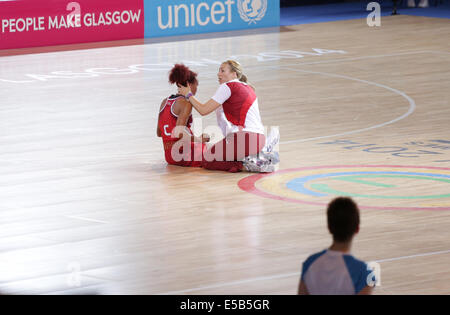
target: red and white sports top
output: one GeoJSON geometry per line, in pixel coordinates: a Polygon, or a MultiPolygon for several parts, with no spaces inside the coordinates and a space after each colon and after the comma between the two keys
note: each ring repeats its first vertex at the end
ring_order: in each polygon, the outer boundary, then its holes
{"type": "MultiPolygon", "coordinates": [[[[173,106],[178,99],[184,96],[174,95],[168,98],[165,105],[161,110],[159,116],[159,128],[161,132],[163,142],[176,141],[180,139],[178,138],[172,137],[172,132],[176,126],[178,116],[174,114],[173,110],[173,106]]],[[[187,123],[187,128],[192,135],[192,131],[190,130],[193,120],[191,114],[187,123]]]]}
{"type": "Polygon", "coordinates": [[[217,122],[225,137],[226,135],[237,132],[241,130],[262,134],[264,134],[264,127],[261,120],[257,98],[253,89],[247,84],[236,79],[220,85],[212,99],[222,105],[216,110],[217,122]]]}

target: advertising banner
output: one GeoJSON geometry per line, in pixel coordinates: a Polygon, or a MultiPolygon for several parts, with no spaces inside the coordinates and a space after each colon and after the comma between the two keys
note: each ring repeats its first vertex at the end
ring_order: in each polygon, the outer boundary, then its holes
{"type": "Polygon", "coordinates": [[[65,0],[19,0],[15,1],[0,1],[0,49],[5,49],[55,45],[102,41],[143,38],[145,20],[143,6],[143,0],[77,0],[73,2],[65,0]]]}
{"type": "Polygon", "coordinates": [[[0,1],[0,49],[8,49],[118,40],[205,33],[279,26],[280,22],[280,0],[126,0],[20,0],[0,1]]]}
{"type": "Polygon", "coordinates": [[[204,33],[248,29],[255,28],[279,26],[280,22],[280,0],[144,0],[145,14],[146,18],[145,33],[145,37],[155,37],[204,33]]]}

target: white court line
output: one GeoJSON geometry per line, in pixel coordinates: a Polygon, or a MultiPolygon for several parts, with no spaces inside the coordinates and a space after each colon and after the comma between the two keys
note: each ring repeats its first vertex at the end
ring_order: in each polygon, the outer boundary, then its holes
{"type": "MultiPolygon", "coordinates": [[[[296,277],[300,279],[301,271],[297,272],[270,276],[254,278],[249,279],[230,282],[221,283],[213,285],[206,286],[177,291],[173,291],[157,294],[160,295],[176,295],[211,289],[221,288],[224,287],[245,284],[260,281],[272,280],[285,278],[296,277]]],[[[394,258],[378,260],[373,262],[379,263],[395,261],[414,258],[431,256],[445,254],[450,254],[450,249],[445,251],[433,252],[394,258]]]]}
{"type": "MultiPolygon", "coordinates": [[[[343,58],[327,60],[310,62],[303,62],[284,64],[280,66],[275,65],[271,64],[267,65],[263,65],[259,64],[259,63],[264,62],[269,62],[273,61],[278,62],[281,60],[285,60],[285,58],[281,58],[277,60],[273,60],[259,61],[258,64],[245,66],[246,69],[253,68],[279,68],[293,66],[312,65],[333,63],[340,62],[354,61],[370,59],[375,58],[379,58],[401,56],[414,54],[439,53],[435,51],[411,51],[409,52],[396,53],[390,54],[374,55],[357,57],[349,58],[343,58]]],[[[201,76],[206,76],[210,75],[216,77],[218,71],[212,72],[204,71],[206,72],[201,72],[201,76]]],[[[286,50],[281,50],[283,51],[267,52],[268,53],[282,53],[286,50]]],[[[247,55],[250,57],[256,57],[259,55],[247,55]]],[[[227,58],[229,59],[233,59],[234,55],[227,58]]],[[[294,55],[296,51],[291,51],[294,55]]],[[[302,56],[297,59],[302,60],[302,56]]],[[[297,54],[301,55],[300,50],[297,54]]],[[[244,59],[242,58],[234,58],[237,59],[244,59]]],[[[288,60],[294,60],[293,58],[288,60]]],[[[195,68],[192,65],[191,68],[195,68]]],[[[207,66],[212,66],[211,64],[207,66]]]]}
{"type": "Polygon", "coordinates": [[[414,100],[405,93],[396,89],[378,83],[360,79],[342,75],[320,72],[288,68],[291,66],[295,66],[310,65],[331,63],[361,60],[373,58],[378,58],[400,56],[405,55],[427,53],[439,53],[435,51],[415,51],[413,52],[407,52],[401,53],[366,56],[351,58],[345,58],[321,61],[302,63],[292,63],[279,66],[271,65],[264,65],[248,66],[248,68],[258,67],[261,68],[269,68],[282,69],[290,71],[307,73],[339,78],[346,79],[372,85],[389,90],[403,97],[408,101],[410,106],[407,112],[401,116],[388,122],[365,128],[342,133],[332,135],[286,141],[281,141],[280,144],[300,143],[305,142],[330,138],[337,137],[359,133],[383,127],[397,122],[411,115],[416,110],[416,104],[414,100]]]}
{"type": "MultiPolygon", "coordinates": [[[[408,52],[389,54],[376,55],[348,58],[344,58],[328,60],[311,62],[299,63],[294,64],[282,65],[281,67],[287,66],[302,65],[310,65],[323,64],[339,62],[354,61],[375,58],[391,57],[407,55],[414,54],[429,53],[433,51],[414,51],[412,52],[408,52]]],[[[300,51],[299,54],[301,54],[300,51]]]]}
{"type": "MultiPolygon", "coordinates": [[[[52,162],[56,160],[59,162],[77,162],[97,160],[105,159],[103,160],[120,159],[128,159],[133,158],[146,159],[154,154],[152,153],[143,153],[141,154],[131,154],[125,155],[127,154],[117,155],[110,155],[98,156],[92,155],[88,157],[56,157],[48,160],[44,159],[19,159],[9,160],[4,158],[0,158],[0,162],[7,162],[16,164],[20,163],[29,162],[52,162]]],[[[67,169],[80,171],[80,170],[68,167],[63,167],[59,169],[67,169]]]]}
{"type": "Polygon", "coordinates": [[[200,287],[184,290],[176,291],[172,291],[164,293],[158,294],[156,295],[178,295],[184,293],[188,293],[192,292],[205,290],[219,288],[229,286],[238,285],[259,281],[278,279],[285,278],[296,276],[300,277],[300,272],[295,273],[283,274],[272,276],[253,278],[245,280],[236,281],[212,285],[200,287]]]}
{"type": "MultiPolygon", "coordinates": [[[[405,55],[427,53],[440,53],[436,51],[410,51],[408,52],[403,52],[390,54],[376,55],[347,58],[334,59],[321,61],[308,62],[291,64],[286,65],[307,65],[324,64],[338,62],[342,62],[362,60],[374,58],[392,57],[405,55]]],[[[257,67],[265,67],[259,63],[265,63],[275,61],[279,61],[285,59],[281,57],[278,59],[262,60],[258,60],[258,64],[251,66],[252,65],[246,66],[246,68],[257,67]]],[[[284,50],[280,51],[259,52],[253,55],[245,55],[251,58],[256,58],[261,57],[260,54],[263,53],[283,53],[284,50]]],[[[0,79],[0,82],[19,83],[35,83],[38,81],[15,81],[4,79],[0,79]]],[[[188,64],[192,62],[199,64],[205,64],[205,58],[200,61],[191,60],[184,61],[190,68],[195,66],[188,64]]],[[[223,59],[234,59],[241,60],[245,58],[239,58],[239,55],[235,56],[233,55],[223,59]]],[[[291,53],[301,55],[301,51],[292,50],[291,53]]],[[[148,77],[151,73],[150,72],[143,70],[138,71],[141,72],[145,72],[148,77]]],[[[155,77],[160,77],[160,72],[159,74],[157,70],[155,77]]],[[[137,73],[127,73],[123,75],[132,75],[137,73]]],[[[164,56],[169,59],[173,56],[164,56]]],[[[161,63],[163,64],[169,63],[169,61],[161,63]]],[[[298,59],[305,57],[303,54],[302,57],[298,57],[298,59]]],[[[205,66],[213,66],[210,64],[204,65],[205,66]]],[[[222,61],[216,61],[220,64],[222,61]]],[[[215,74],[218,72],[210,73],[211,74],[215,74]]],[[[66,53],[64,52],[58,52],[61,53],[66,53]]],[[[99,78],[101,79],[101,75],[99,78]]]]}
{"type": "Polygon", "coordinates": [[[405,98],[409,103],[409,108],[406,113],[399,117],[384,123],[365,128],[342,133],[332,135],[317,137],[287,141],[280,142],[280,144],[285,144],[305,142],[310,141],[342,136],[354,134],[363,132],[383,127],[387,125],[395,123],[409,116],[415,111],[416,105],[415,101],[413,99],[403,92],[385,85],[374,82],[359,79],[347,76],[335,74],[320,72],[288,68],[285,68],[285,66],[279,66],[276,68],[281,68],[290,71],[306,73],[312,74],[316,74],[339,78],[346,79],[372,85],[389,90],[405,98]]]}
{"type": "Polygon", "coordinates": [[[413,255],[408,256],[404,256],[396,258],[393,258],[380,260],[374,261],[378,263],[379,263],[395,261],[406,259],[431,256],[445,254],[449,254],[450,252],[450,250],[445,250],[447,251],[442,251],[426,253],[413,255]]]}
{"type": "MultiPolygon", "coordinates": [[[[300,143],[304,142],[317,140],[336,137],[358,133],[374,129],[383,127],[387,125],[392,124],[407,117],[415,110],[416,106],[415,101],[403,92],[381,84],[341,75],[326,73],[295,69],[287,68],[290,66],[295,66],[341,62],[369,59],[372,58],[378,58],[398,56],[413,54],[416,54],[438,52],[432,51],[415,51],[411,52],[407,52],[390,54],[366,56],[351,58],[345,58],[313,62],[305,63],[298,63],[286,64],[281,66],[269,65],[261,65],[249,66],[246,68],[252,68],[256,67],[261,68],[273,68],[308,73],[325,75],[326,76],[341,78],[360,82],[376,86],[387,89],[406,98],[410,104],[410,107],[407,113],[395,119],[385,123],[370,127],[358,130],[332,135],[287,141],[281,141],[280,144],[300,143]]],[[[135,155],[112,155],[107,158],[112,159],[135,157],[135,155]]],[[[15,162],[34,162],[34,160],[26,159],[16,159],[15,162]]],[[[203,75],[211,75],[216,74],[216,72],[203,72],[203,75]]],[[[91,156],[88,160],[102,158],[100,157],[95,157],[91,156]]],[[[2,159],[6,162],[11,162],[6,159],[2,159]]],[[[77,162],[80,159],[76,159],[77,162]]]]}
{"type": "Polygon", "coordinates": [[[425,51],[428,52],[438,54],[443,54],[450,55],[450,52],[440,51],[425,51]]]}
{"type": "Polygon", "coordinates": [[[81,220],[91,222],[99,223],[104,224],[108,224],[108,222],[104,221],[97,220],[89,218],[78,216],[65,216],[68,218],[81,220]]]}

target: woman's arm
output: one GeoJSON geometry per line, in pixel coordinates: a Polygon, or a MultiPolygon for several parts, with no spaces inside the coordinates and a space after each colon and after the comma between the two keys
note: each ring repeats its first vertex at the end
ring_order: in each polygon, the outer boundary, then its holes
{"type": "Polygon", "coordinates": [[[157,131],[156,130],[157,137],[161,137],[162,136],[161,131],[159,128],[159,126],[160,114],[163,107],[167,101],[167,98],[163,100],[160,107],[160,112],[159,110],[158,116],[157,131]]]}
{"type": "Polygon", "coordinates": [[[172,132],[172,136],[176,138],[185,138],[189,137],[192,141],[192,136],[190,131],[187,126],[188,121],[192,111],[192,105],[187,100],[183,99],[178,99],[174,105],[174,113],[178,116],[176,126],[172,132]]]}
{"type": "Polygon", "coordinates": [[[184,99],[179,99],[177,102],[181,109],[178,115],[176,126],[177,126],[176,131],[174,131],[175,135],[174,136],[179,138],[186,137],[190,137],[190,142],[209,142],[209,137],[206,135],[202,135],[202,137],[195,137],[188,128],[187,125],[190,116],[192,112],[192,104],[184,99]]]}
{"type": "MultiPolygon", "coordinates": [[[[214,111],[222,105],[212,99],[211,99],[206,103],[204,104],[199,101],[193,96],[193,95],[189,97],[189,101],[194,107],[202,116],[206,116],[207,115],[214,111]]],[[[180,88],[179,86],[178,92],[182,95],[186,96],[190,93],[191,93],[190,87],[181,86],[180,88]]]]}
{"type": "Polygon", "coordinates": [[[178,99],[177,102],[177,106],[178,104],[180,109],[179,111],[176,126],[187,126],[187,123],[192,112],[192,104],[186,100],[184,99],[178,99]]]}
{"type": "Polygon", "coordinates": [[[205,116],[211,113],[221,106],[222,105],[218,103],[212,99],[210,99],[207,103],[203,104],[197,100],[194,96],[190,96],[189,99],[190,102],[199,113],[203,116],[205,116]]]}

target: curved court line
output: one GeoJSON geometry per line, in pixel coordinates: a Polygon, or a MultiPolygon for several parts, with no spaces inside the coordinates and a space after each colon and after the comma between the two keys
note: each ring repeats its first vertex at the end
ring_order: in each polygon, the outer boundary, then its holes
{"type": "Polygon", "coordinates": [[[332,135],[317,137],[310,138],[285,141],[280,142],[280,144],[300,143],[310,141],[330,138],[354,134],[379,128],[395,123],[407,117],[413,113],[416,108],[416,104],[414,100],[404,92],[398,90],[379,83],[369,81],[342,75],[313,71],[295,69],[277,66],[276,68],[279,68],[290,71],[321,75],[338,78],[346,79],[363,83],[375,86],[386,89],[395,93],[405,98],[409,103],[409,108],[407,112],[401,116],[390,121],[369,127],[365,128],[342,133],[332,135]]]}
{"type": "MultiPolygon", "coordinates": [[[[435,167],[417,166],[393,165],[332,165],[328,166],[316,166],[282,170],[274,173],[268,173],[264,174],[262,173],[249,176],[242,178],[238,183],[238,187],[244,191],[265,198],[290,202],[295,203],[322,206],[327,206],[327,203],[316,201],[311,201],[292,198],[278,195],[258,189],[255,184],[262,178],[276,176],[282,174],[300,171],[306,171],[326,169],[337,169],[348,168],[352,169],[359,168],[385,168],[416,169],[439,170],[449,171],[450,168],[435,167]]],[[[390,207],[370,206],[360,205],[359,209],[384,210],[400,210],[423,211],[446,211],[450,210],[450,207],[390,207]]]]}
{"type": "MultiPolygon", "coordinates": [[[[327,185],[315,187],[311,183],[311,187],[317,191],[309,189],[305,187],[307,183],[318,179],[327,179],[337,177],[349,176],[353,175],[362,176],[365,178],[376,176],[377,177],[386,177],[398,176],[398,175],[415,179],[427,179],[434,178],[431,180],[442,181],[450,184],[450,175],[427,173],[402,172],[396,171],[357,171],[355,172],[342,172],[319,174],[310,175],[299,177],[289,181],[285,184],[286,188],[295,192],[315,197],[329,197],[329,195],[344,195],[351,197],[373,198],[386,199],[434,199],[450,197],[450,194],[444,195],[435,195],[421,196],[417,195],[411,196],[395,196],[365,195],[343,192],[332,189],[327,185]]],[[[368,183],[372,185],[387,187],[385,184],[375,183],[368,183]]]]}
{"type": "MultiPolygon", "coordinates": [[[[354,134],[358,133],[383,127],[390,124],[397,122],[409,116],[415,111],[416,105],[413,99],[403,92],[379,83],[369,81],[336,74],[312,71],[303,70],[288,68],[288,66],[297,66],[319,64],[339,62],[344,62],[356,60],[362,60],[371,58],[375,58],[397,56],[412,54],[429,53],[434,51],[414,51],[412,52],[407,52],[392,54],[365,56],[353,58],[327,60],[305,63],[294,63],[281,66],[267,65],[262,65],[248,66],[248,68],[258,67],[259,68],[266,68],[283,69],[291,71],[315,74],[323,75],[331,77],[341,78],[359,82],[387,89],[407,99],[410,105],[409,110],[403,115],[393,120],[377,125],[370,127],[347,132],[332,135],[301,139],[286,141],[281,141],[280,144],[300,143],[305,142],[342,136],[354,134]]],[[[15,159],[11,161],[7,159],[1,159],[5,162],[12,162],[16,163],[23,162],[36,162],[32,159],[15,159]]],[[[115,159],[125,157],[133,157],[136,155],[129,154],[121,156],[113,155],[108,156],[108,159],[115,159]]],[[[203,75],[214,75],[217,73],[205,71],[203,75]]]]}
{"type": "MultiPolygon", "coordinates": [[[[379,128],[395,123],[408,117],[414,112],[416,108],[416,104],[414,100],[409,96],[405,93],[396,89],[389,87],[385,85],[374,82],[351,77],[343,75],[313,71],[304,70],[296,69],[289,68],[285,66],[266,66],[263,68],[269,68],[282,69],[290,71],[321,75],[338,78],[350,80],[367,84],[375,86],[386,89],[405,98],[409,103],[409,108],[407,112],[399,117],[384,123],[365,128],[332,135],[301,139],[286,141],[281,141],[280,144],[284,144],[299,143],[311,141],[331,138],[355,134],[379,128]]],[[[109,156],[109,158],[117,158],[117,156],[109,156]]],[[[18,159],[23,162],[28,160],[22,160],[18,159]]]]}

